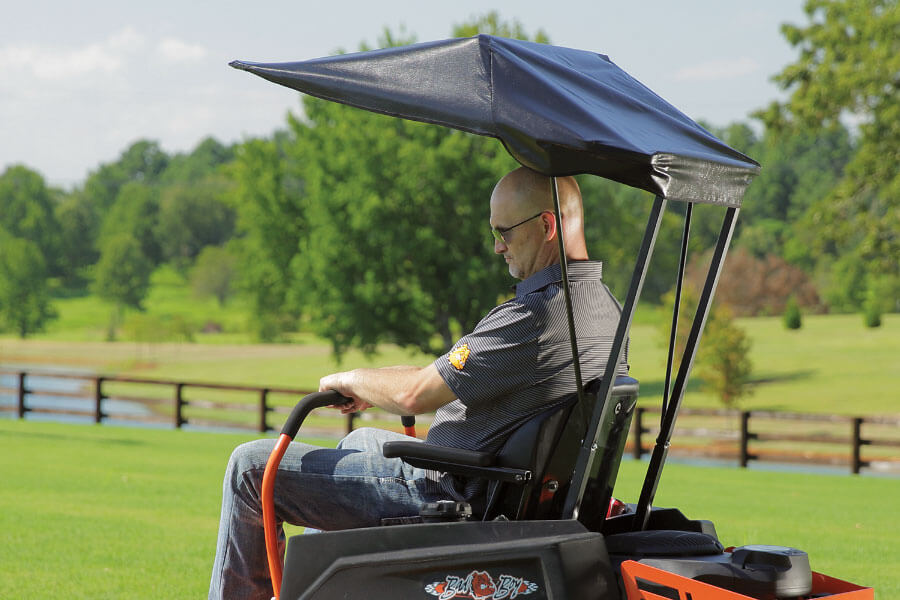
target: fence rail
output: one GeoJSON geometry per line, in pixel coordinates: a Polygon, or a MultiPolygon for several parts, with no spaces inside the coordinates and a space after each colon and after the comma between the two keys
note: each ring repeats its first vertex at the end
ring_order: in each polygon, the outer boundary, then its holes
{"type": "MultiPolygon", "coordinates": [[[[739,423],[737,427],[676,427],[676,437],[683,439],[719,440],[736,444],[736,457],[740,466],[745,468],[753,461],[784,461],[810,460],[848,465],[852,473],[857,474],[864,468],[871,467],[873,460],[863,456],[863,447],[900,448],[900,417],[881,416],[853,417],[848,416],[769,411],[744,411],[713,409],[685,409],[680,410],[680,417],[705,417],[739,423]],[[823,425],[828,429],[824,432],[810,424],[823,425]],[[811,446],[830,448],[818,451],[809,450],[811,446]],[[792,444],[801,444],[803,448],[793,449],[792,444]],[[864,435],[863,426],[873,431],[864,435]],[[787,425],[791,431],[781,431],[787,425]],[[780,447],[770,451],[771,445],[780,447]],[[838,453],[842,446],[843,458],[838,453]]],[[[653,440],[648,441],[648,434],[657,434],[660,428],[648,425],[648,414],[660,414],[660,408],[637,407],[629,438],[629,446],[634,457],[639,458],[652,450],[653,440]]],[[[900,456],[884,454],[881,461],[900,464],[900,456]]]]}
{"type": "MultiPolygon", "coordinates": [[[[185,426],[226,428],[267,432],[279,427],[299,399],[315,390],[266,386],[254,386],[38,371],[0,369],[0,412],[13,412],[20,420],[30,413],[74,417],[98,423],[112,420],[170,424],[177,429],[185,426]],[[84,401],[77,405],[60,402],[67,399],[84,401]],[[4,397],[14,397],[14,404],[4,404],[4,397]]],[[[852,474],[871,467],[875,458],[900,468],[900,453],[874,449],[900,448],[900,417],[882,416],[852,417],[847,416],[766,411],[745,411],[685,408],[680,411],[679,424],[675,432],[676,445],[683,452],[693,449],[695,454],[733,458],[744,468],[754,461],[785,461],[810,460],[848,465],[852,474]]],[[[636,411],[627,446],[637,459],[650,452],[654,436],[658,434],[659,408],[639,406],[636,411]]],[[[334,435],[354,429],[356,414],[342,417],[331,411],[320,411],[304,429],[310,434],[334,435]]],[[[400,427],[391,420],[385,425],[400,427]]],[[[363,419],[372,419],[370,411],[363,419]]]]}

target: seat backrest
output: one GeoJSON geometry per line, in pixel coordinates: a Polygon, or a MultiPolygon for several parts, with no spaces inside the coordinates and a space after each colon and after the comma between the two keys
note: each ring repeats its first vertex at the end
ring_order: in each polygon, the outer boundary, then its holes
{"type": "MultiPolygon", "coordinates": [[[[497,455],[497,466],[527,469],[532,472],[533,478],[523,485],[508,485],[498,491],[498,498],[490,503],[485,518],[489,519],[501,515],[517,520],[558,519],[562,517],[562,505],[569,487],[578,453],[587,428],[586,418],[582,415],[590,410],[596,402],[601,380],[593,380],[584,387],[588,411],[579,410],[577,396],[573,394],[562,402],[539,413],[524,423],[512,433],[497,455]]],[[[620,402],[623,408],[614,416],[615,424],[604,428],[610,437],[608,445],[616,450],[595,462],[605,462],[592,470],[591,477],[597,481],[589,481],[588,490],[608,486],[608,481],[598,481],[611,474],[614,481],[623,452],[627,433],[637,396],[637,381],[628,377],[618,377],[612,391],[611,401],[620,402]]]]}
{"type": "Polygon", "coordinates": [[[628,377],[617,377],[615,385],[611,391],[610,398],[611,407],[604,422],[599,423],[596,440],[597,446],[602,449],[594,459],[590,472],[585,475],[587,479],[578,514],[578,520],[592,531],[599,531],[605,521],[625,446],[639,392],[639,385],[636,379],[628,377]]]}

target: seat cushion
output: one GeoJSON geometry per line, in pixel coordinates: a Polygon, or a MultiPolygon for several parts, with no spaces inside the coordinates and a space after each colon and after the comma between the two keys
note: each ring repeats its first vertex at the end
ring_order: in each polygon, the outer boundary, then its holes
{"type": "Polygon", "coordinates": [[[652,530],[650,531],[629,532],[607,536],[605,542],[609,553],[635,557],[694,556],[703,556],[720,554],[724,551],[723,547],[716,539],[709,535],[701,533],[672,530],[652,530]]]}

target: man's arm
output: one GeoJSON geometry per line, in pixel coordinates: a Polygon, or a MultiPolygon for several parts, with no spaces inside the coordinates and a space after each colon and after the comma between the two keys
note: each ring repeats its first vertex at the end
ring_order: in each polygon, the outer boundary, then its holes
{"type": "Polygon", "coordinates": [[[342,413],[356,412],[373,406],[377,406],[391,413],[403,415],[412,415],[432,412],[455,399],[455,395],[442,378],[433,363],[423,368],[409,366],[374,369],[365,368],[328,375],[320,380],[319,391],[333,389],[354,401],[341,408],[342,413]]]}

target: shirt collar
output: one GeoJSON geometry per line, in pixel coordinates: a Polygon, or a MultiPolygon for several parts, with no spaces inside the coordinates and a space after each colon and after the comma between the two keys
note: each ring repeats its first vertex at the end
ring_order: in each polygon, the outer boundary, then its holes
{"type": "MultiPolygon", "coordinates": [[[[517,299],[554,283],[558,283],[562,281],[561,267],[558,263],[544,268],[515,286],[517,299]]],[[[597,279],[602,279],[602,261],[568,261],[568,276],[570,281],[597,279]]]]}

